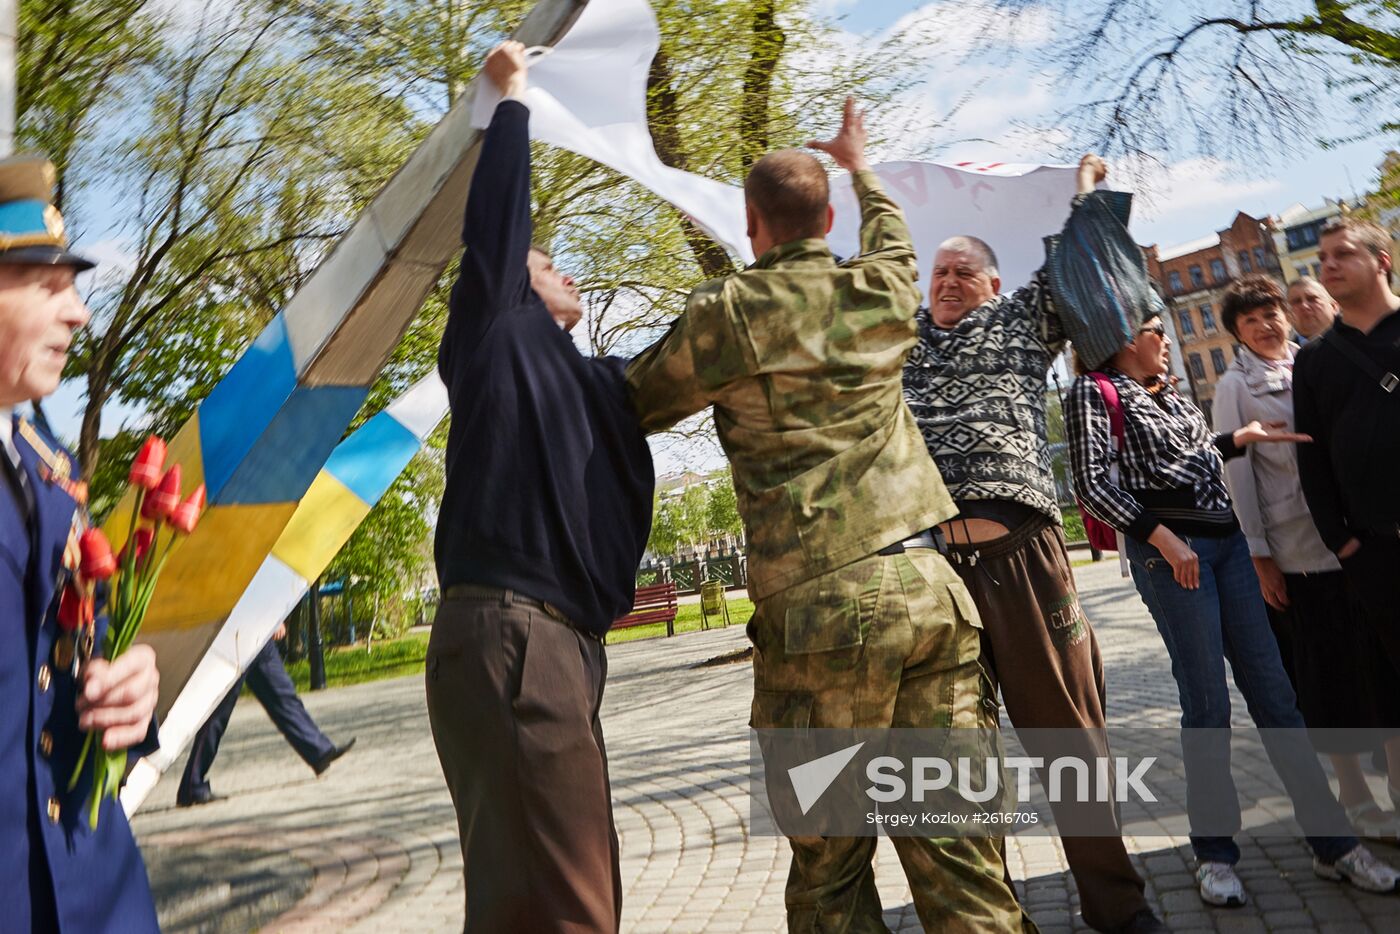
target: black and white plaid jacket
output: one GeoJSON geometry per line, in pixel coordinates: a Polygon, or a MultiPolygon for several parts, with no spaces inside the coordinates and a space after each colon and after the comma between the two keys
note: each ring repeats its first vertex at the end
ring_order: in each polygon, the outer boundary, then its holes
{"type": "Polygon", "coordinates": [[[1109,411],[1098,386],[1088,375],[1077,378],[1065,402],[1065,418],[1070,447],[1072,481],[1076,496],[1091,515],[1132,537],[1144,542],[1160,523],[1181,534],[1224,536],[1238,528],[1223,476],[1224,460],[1242,453],[1229,433],[1213,435],[1200,411],[1165,381],[1146,387],[1111,367],[1102,369],[1117,389],[1124,422],[1125,446],[1118,458],[1119,477],[1116,485],[1109,476],[1114,457],[1109,411]]]}

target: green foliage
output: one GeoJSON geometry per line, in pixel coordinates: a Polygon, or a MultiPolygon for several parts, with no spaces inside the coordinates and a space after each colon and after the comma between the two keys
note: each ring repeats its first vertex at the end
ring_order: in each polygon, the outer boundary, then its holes
{"type": "Polygon", "coordinates": [[[658,556],[673,555],[681,545],[698,546],[727,535],[738,536],[744,531],[738,511],[736,494],[729,471],[719,471],[702,483],[694,483],[684,488],[679,495],[672,494],[659,496],[655,499],[652,529],[647,549],[658,556]]]}
{"type": "MultiPolygon", "coordinates": [[[[26,146],[48,150],[59,162],[70,220],[82,221],[91,196],[114,200],[104,211],[128,220],[114,235],[128,260],[101,271],[91,300],[95,319],[74,348],[67,376],[84,380],[88,396],[77,449],[99,513],[109,509],[122,487],[129,458],[148,431],[171,436],[309,275],[378,189],[467,87],[486,51],[517,24],[534,0],[240,0],[207,9],[197,24],[168,29],[169,4],[146,0],[28,0],[21,5],[20,134],[26,146]],[[102,411],[114,400],[145,414],[140,426],[103,426],[102,411]]],[[[921,47],[900,34],[875,47],[851,48],[809,0],[657,0],[663,45],[648,88],[648,116],[665,162],[736,184],[754,156],[832,131],[846,93],[857,93],[870,111],[874,142],[908,139],[890,104],[913,83],[907,63],[921,47]]],[[[536,146],[533,181],[536,235],[580,281],[587,308],[584,339],[594,353],[631,353],[641,348],[680,310],[691,287],[730,268],[730,259],[667,204],[616,173],[570,153],[536,146]]],[[[411,596],[431,573],[430,533],[442,482],[439,438],[382,500],[327,573],[366,581],[359,605],[379,604],[379,618],[400,622],[412,615],[411,596]]],[[[712,494],[701,489],[659,506],[652,544],[661,553],[741,529],[728,478],[712,494]]],[[[396,348],[355,426],[433,368],[452,267],[396,348]]],[[[710,445],[712,428],[702,418],[675,435],[710,445]]]]}
{"type": "MultiPolygon", "coordinates": [[[[326,650],[324,655],[328,688],[332,688],[372,681],[423,674],[429,635],[421,632],[382,642],[375,641],[368,651],[363,643],[326,650]]],[[[309,690],[309,661],[303,658],[287,663],[287,669],[300,693],[309,690]]]]}
{"type": "Polygon", "coordinates": [[[1082,516],[1077,508],[1068,508],[1061,511],[1066,542],[1076,542],[1087,541],[1087,535],[1084,525],[1082,516]]]}

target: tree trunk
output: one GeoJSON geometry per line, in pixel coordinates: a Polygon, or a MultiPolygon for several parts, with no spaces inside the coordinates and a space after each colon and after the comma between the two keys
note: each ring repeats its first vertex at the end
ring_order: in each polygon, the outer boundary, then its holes
{"type": "Polygon", "coordinates": [[[88,396],[81,423],[77,453],[83,482],[91,483],[100,459],[100,436],[102,409],[107,400],[108,376],[106,368],[99,361],[95,361],[87,374],[88,396]]]}
{"type": "MultiPolygon", "coordinates": [[[[679,107],[668,57],[664,50],[658,50],[648,74],[647,114],[656,152],[661,161],[668,166],[684,171],[690,171],[688,155],[681,140],[678,123],[679,107]]],[[[726,251],[683,214],[678,211],[677,216],[690,249],[706,278],[715,278],[733,271],[733,265],[726,251]]]]}
{"type": "Polygon", "coordinates": [[[740,117],[740,134],[742,142],[742,163],[745,171],[767,152],[770,146],[768,131],[768,114],[774,77],[785,43],[785,34],[776,21],[775,0],[765,0],[754,5],[752,24],[752,44],[749,62],[744,75],[742,103],[740,117]]]}

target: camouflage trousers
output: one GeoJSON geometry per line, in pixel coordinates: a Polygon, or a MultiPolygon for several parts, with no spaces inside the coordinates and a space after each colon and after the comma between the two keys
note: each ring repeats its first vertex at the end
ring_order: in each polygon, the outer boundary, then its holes
{"type": "MultiPolygon", "coordinates": [[[[755,692],[751,723],[754,728],[997,728],[997,708],[991,685],[978,660],[980,620],[970,595],[947,561],[932,549],[914,549],[898,555],[872,555],[758,601],[748,631],[754,643],[755,692]]],[[[1004,877],[1000,837],[976,836],[939,838],[891,837],[913,892],[916,910],[926,931],[945,932],[1035,931],[1004,877]]],[[[871,865],[878,837],[790,837],[793,856],[786,892],[789,931],[847,932],[886,931],[871,865]]]]}

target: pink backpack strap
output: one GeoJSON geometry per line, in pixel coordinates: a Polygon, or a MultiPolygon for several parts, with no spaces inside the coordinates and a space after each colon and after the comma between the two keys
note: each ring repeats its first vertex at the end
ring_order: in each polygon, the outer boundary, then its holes
{"type": "Polygon", "coordinates": [[[1112,436],[1118,442],[1117,449],[1121,450],[1125,444],[1125,437],[1124,418],[1117,389],[1108,375],[1102,372],[1096,371],[1087,374],[1097,385],[1107,407],[1109,416],[1112,436]]]}

